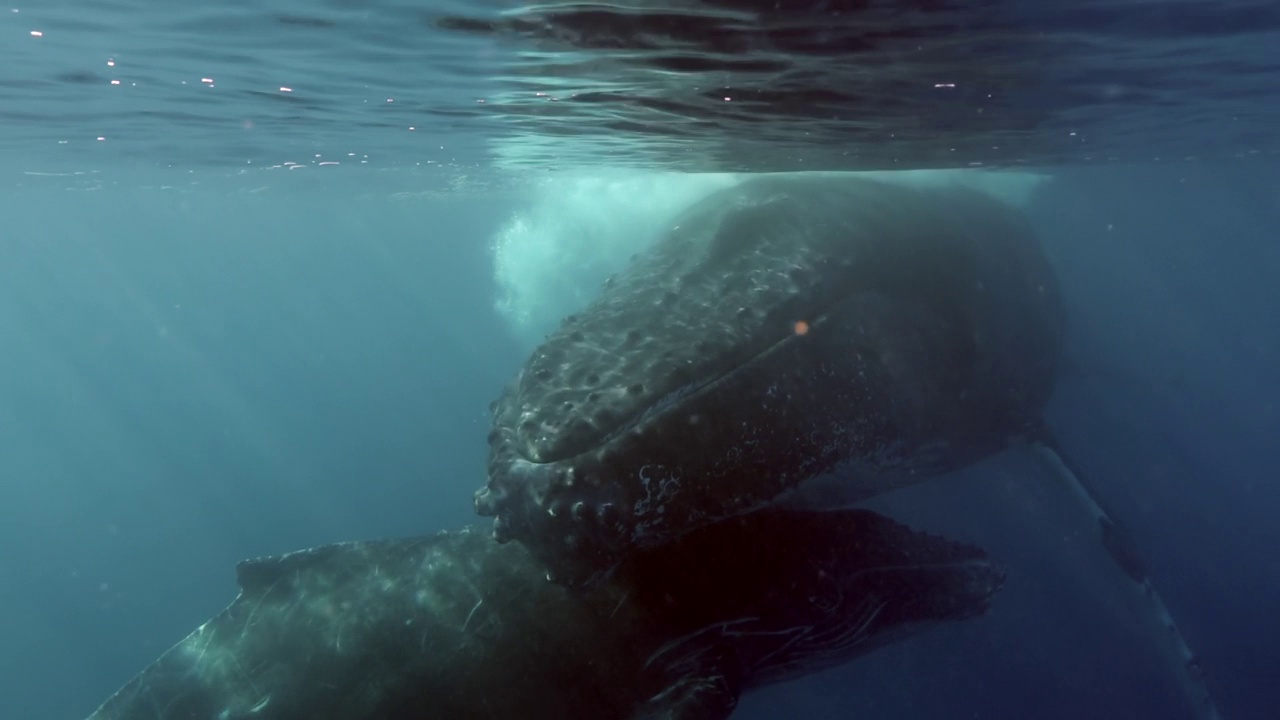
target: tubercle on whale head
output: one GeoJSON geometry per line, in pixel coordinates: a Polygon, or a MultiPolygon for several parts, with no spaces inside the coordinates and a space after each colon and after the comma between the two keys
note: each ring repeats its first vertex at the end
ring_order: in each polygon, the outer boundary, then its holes
{"type": "Polygon", "coordinates": [[[519,541],[548,568],[548,579],[570,586],[586,585],[611,571],[631,530],[620,507],[621,499],[616,491],[617,484],[602,482],[601,470],[590,456],[556,463],[536,463],[522,456],[513,446],[509,433],[498,432],[491,436],[491,452],[488,468],[489,481],[474,496],[476,514],[493,518],[493,538],[500,543],[519,541]]]}
{"type": "MultiPolygon", "coordinates": [[[[475,511],[482,516],[493,517],[493,537],[499,542],[519,541],[548,568],[550,578],[564,585],[581,586],[610,573],[619,560],[636,547],[671,539],[661,535],[661,510],[638,501],[636,483],[645,484],[627,461],[638,455],[631,451],[624,460],[611,443],[585,447],[575,454],[549,456],[539,444],[540,433],[528,429],[529,412],[521,388],[529,368],[509,385],[493,407],[494,424],[489,436],[488,482],[475,494],[475,511]]],[[[643,432],[632,430],[627,441],[642,439],[643,432]]]]}

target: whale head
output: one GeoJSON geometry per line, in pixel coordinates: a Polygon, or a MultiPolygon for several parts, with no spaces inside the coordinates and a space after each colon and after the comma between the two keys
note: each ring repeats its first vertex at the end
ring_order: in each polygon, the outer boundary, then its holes
{"type": "Polygon", "coordinates": [[[495,517],[495,537],[522,541],[567,584],[589,583],[633,550],[670,541],[691,529],[749,512],[794,495],[815,479],[837,476],[848,500],[865,497],[969,463],[1003,447],[1037,419],[1050,392],[1062,331],[1056,283],[1027,222],[1012,207],[965,188],[913,188],[867,180],[765,176],[713,194],[675,219],[667,235],[606,285],[599,296],[538,346],[493,408],[487,483],[475,496],[478,513],[495,517]]]}

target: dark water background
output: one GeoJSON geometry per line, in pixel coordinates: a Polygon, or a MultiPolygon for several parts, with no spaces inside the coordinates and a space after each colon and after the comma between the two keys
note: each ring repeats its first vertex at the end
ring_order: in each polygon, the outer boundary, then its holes
{"type": "MultiPolygon", "coordinates": [[[[1035,168],[1055,177],[1027,206],[1060,272],[1070,311],[1069,363],[1048,415],[1051,425],[1143,549],[1153,578],[1200,658],[1225,719],[1274,718],[1280,710],[1280,413],[1280,99],[1279,14],[1273,2],[903,2],[914,14],[873,17],[892,32],[858,49],[891,80],[833,96],[828,59],[866,27],[859,12],[896,3],[802,2],[809,52],[749,32],[733,52],[774,62],[726,69],[723,49],[663,41],[638,56],[624,32],[603,49],[560,34],[579,53],[552,57],[485,28],[442,29],[441,17],[490,16],[513,3],[241,2],[202,6],[117,0],[21,5],[0,16],[0,487],[0,719],[81,719],[136,672],[233,598],[236,560],[341,540],[416,534],[473,522],[470,495],[483,479],[487,408],[528,348],[500,312],[491,243],[544,172],[581,162],[700,171],[991,165],[1035,168]],[[939,67],[997,84],[950,88],[939,67]],[[570,98],[614,80],[627,92],[570,98]],[[722,88],[751,101],[723,109],[722,88]],[[923,57],[904,56],[904,40],[930,49],[923,57]],[[555,61],[516,73],[529,57],[555,61]]],[[[842,668],[748,697],[735,718],[1190,718],[1093,532],[1068,492],[1027,455],[1012,452],[965,473],[883,498],[876,505],[919,527],[981,544],[1009,567],[1009,583],[986,618],[930,632],[842,668]]],[[[668,5],[737,11],[771,3],[671,1],[668,5]]]]}

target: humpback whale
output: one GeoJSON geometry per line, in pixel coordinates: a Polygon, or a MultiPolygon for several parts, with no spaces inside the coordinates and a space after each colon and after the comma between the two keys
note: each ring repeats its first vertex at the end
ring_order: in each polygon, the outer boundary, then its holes
{"type": "Polygon", "coordinates": [[[631,551],[671,541],[696,528],[814,492],[832,477],[843,502],[852,502],[965,465],[1001,449],[1036,426],[1051,389],[1062,341],[1063,321],[1056,281],[1028,223],[1013,209],[977,191],[956,187],[917,188],[859,178],[828,176],[760,176],[708,196],[673,221],[670,231],[538,346],[494,406],[486,485],[475,495],[476,512],[493,518],[497,540],[519,540],[548,565],[557,581],[582,585],[606,573],[631,551]]]}
{"type": "Polygon", "coordinates": [[[635,552],[607,580],[579,592],[545,580],[545,569],[520,543],[498,544],[485,532],[465,530],[425,537],[332,545],[239,564],[240,593],[235,601],[144,670],[90,716],[90,720],[500,720],[624,719],[708,720],[730,716],[742,691],[840,663],[938,622],[982,614],[1003,582],[1003,573],[976,548],[912,530],[867,510],[808,512],[771,509],[693,531],[670,544],[635,552]]]}
{"type": "Polygon", "coordinates": [[[1071,461],[1041,417],[1054,383],[1064,335],[1064,313],[1056,279],[1029,225],[1016,210],[972,189],[909,186],[837,174],[761,176],[709,196],[676,219],[670,231],[536,349],[493,407],[487,484],[475,495],[477,513],[494,517],[494,537],[524,543],[568,586],[585,585],[607,574],[627,553],[677,538],[690,530],[770,506],[839,507],[964,466],[1019,441],[1028,445],[1095,519],[1098,538],[1127,578],[1124,589],[1147,601],[1149,626],[1197,718],[1219,719],[1199,663],[1143,566],[1137,547],[1087,477],[1071,461]]]}

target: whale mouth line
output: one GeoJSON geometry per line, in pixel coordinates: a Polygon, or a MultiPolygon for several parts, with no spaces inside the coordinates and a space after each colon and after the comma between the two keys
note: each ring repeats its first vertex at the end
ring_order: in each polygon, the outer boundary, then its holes
{"type": "Polygon", "coordinates": [[[552,465],[569,462],[582,457],[600,453],[602,449],[614,443],[640,427],[679,408],[682,401],[703,396],[730,381],[762,359],[805,338],[807,334],[818,328],[829,315],[830,308],[852,298],[854,293],[840,298],[808,319],[795,319],[791,331],[757,351],[746,356],[727,369],[702,380],[690,382],[676,387],[646,406],[629,420],[617,425],[587,448],[578,452],[544,459],[531,458],[522,447],[515,450],[518,458],[536,466],[552,465]]]}

